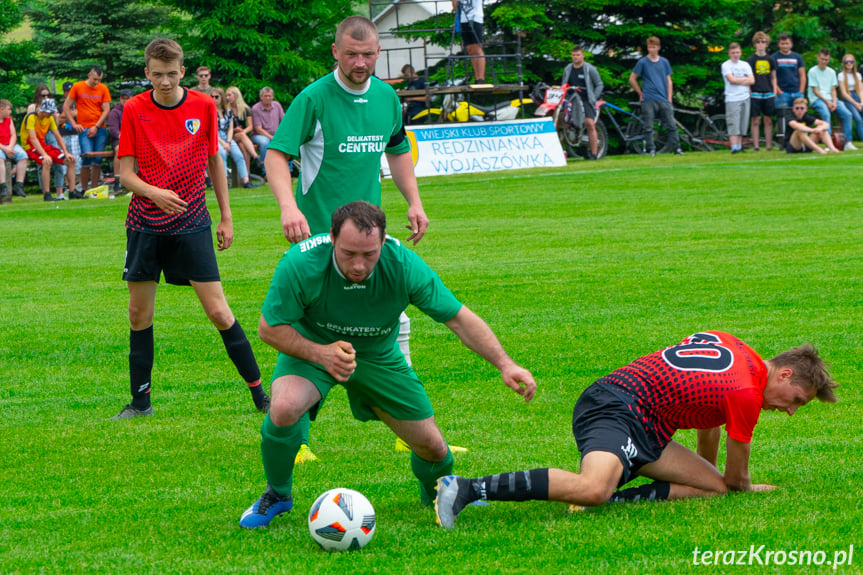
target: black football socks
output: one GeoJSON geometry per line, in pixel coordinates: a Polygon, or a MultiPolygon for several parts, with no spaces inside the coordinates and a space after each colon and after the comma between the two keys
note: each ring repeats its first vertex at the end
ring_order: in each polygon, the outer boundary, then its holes
{"type": "Polygon", "coordinates": [[[227,352],[237,369],[240,375],[247,384],[251,393],[256,406],[260,408],[262,403],[267,397],[261,384],[261,376],[259,368],[249,341],[239,322],[235,320],[234,324],[226,330],[219,331],[227,352]]]}
{"type": "Polygon", "coordinates": [[[153,325],[145,329],[137,331],[130,329],[130,345],[129,360],[130,384],[132,399],[132,406],[139,410],[147,410],[150,406],[151,375],[154,359],[154,346],[153,325]]]}
{"type": "Polygon", "coordinates": [[[505,501],[548,500],[549,480],[548,468],[540,468],[531,470],[498,474],[470,480],[473,499],[481,499],[505,501]]]}

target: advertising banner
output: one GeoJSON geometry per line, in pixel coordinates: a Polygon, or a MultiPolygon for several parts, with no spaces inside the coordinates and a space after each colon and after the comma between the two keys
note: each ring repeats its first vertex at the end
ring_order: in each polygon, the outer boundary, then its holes
{"type": "Polygon", "coordinates": [[[428,176],[540,167],[566,166],[566,160],[551,118],[495,122],[407,126],[407,133],[411,143],[416,176],[428,176]]]}

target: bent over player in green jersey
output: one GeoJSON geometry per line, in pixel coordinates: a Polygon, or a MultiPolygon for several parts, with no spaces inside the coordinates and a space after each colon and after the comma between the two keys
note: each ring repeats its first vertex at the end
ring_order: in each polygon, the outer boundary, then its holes
{"type": "Polygon", "coordinates": [[[531,373],[518,365],[509,357],[487,324],[457,300],[425,262],[385,233],[385,217],[381,209],[366,202],[352,202],[335,210],[330,235],[317,235],[291,247],[278,265],[264,304],[258,332],[262,339],[280,352],[273,377],[271,408],[261,427],[261,451],[268,484],[266,492],[241,515],[240,526],[247,528],[267,527],[275,516],[291,511],[293,461],[302,441],[303,421],[314,419],[333,386],[344,385],[354,417],[361,421],[380,419],[411,447],[411,469],[420,482],[422,502],[431,505],[437,478],[450,474],[453,456],[435,421],[432,407],[421,382],[400,351],[396,341],[400,313],[411,303],[438,322],[445,323],[464,344],[498,368],[505,384],[530,402],[537,388],[531,373]]]}

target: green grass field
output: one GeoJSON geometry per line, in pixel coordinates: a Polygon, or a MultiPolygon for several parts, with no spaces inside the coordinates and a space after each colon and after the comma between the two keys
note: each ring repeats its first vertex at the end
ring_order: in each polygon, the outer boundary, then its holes
{"type": "MultiPolygon", "coordinates": [[[[422,179],[419,184],[432,225],[417,249],[459,298],[490,323],[514,359],[533,371],[540,388],[530,405],[502,386],[496,371],[462,346],[450,331],[411,309],[413,365],[424,380],[446,439],[471,451],[455,455],[458,474],[477,475],[544,466],[578,469],[579,456],[570,432],[571,411],[578,394],[597,377],[699,330],[720,329],[739,335],[765,357],[811,340],[831,363],[841,403],[807,405],[794,416],[764,412],[756,429],[751,466],[753,481],[778,485],[774,492],[670,503],[613,505],[570,516],[565,505],[534,502],[467,509],[452,532],[436,527],[431,509],[421,507],[407,454],[393,452],[393,436],[383,425],[353,421],[342,389],[336,390],[312,429],[313,448],[323,461],[296,468],[294,512],[253,533],[238,528],[238,518],[266,484],[258,454],[260,417],[191,290],[163,284],[157,297],[153,417],[123,422],[108,421],[128,400],[126,287],[121,280],[127,198],[47,204],[34,197],[0,208],[0,351],[4,375],[0,391],[0,573],[634,573],[834,573],[832,562],[853,545],[857,554],[834,572],[863,573],[860,360],[863,280],[859,271],[863,238],[860,172],[863,154],[818,158],[765,153],[732,157],[726,152],[651,159],[620,157],[554,169],[422,179]],[[377,533],[368,548],[351,554],[322,553],[307,534],[306,513],[317,494],[339,485],[361,490],[377,508],[377,533]],[[754,566],[694,565],[695,551],[758,551],[754,566]],[[758,565],[768,552],[808,551],[821,566],[758,565]]],[[[267,188],[232,191],[235,244],[218,257],[225,290],[233,310],[247,330],[266,380],[276,355],[255,336],[259,311],[273,271],[285,247],[275,203],[267,188]]],[[[389,181],[383,195],[392,234],[404,239],[404,203],[389,181]]],[[[694,431],[675,436],[694,448],[694,431]]]]}

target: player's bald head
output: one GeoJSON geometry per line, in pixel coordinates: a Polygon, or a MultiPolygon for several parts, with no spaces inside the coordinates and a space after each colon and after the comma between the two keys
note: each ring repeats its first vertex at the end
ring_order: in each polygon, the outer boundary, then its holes
{"type": "Polygon", "coordinates": [[[346,34],[355,40],[360,41],[365,41],[370,39],[379,40],[378,31],[374,23],[367,18],[360,16],[352,16],[342,21],[339,25],[336,32],[335,41],[336,46],[340,46],[343,38],[346,34]]]}

